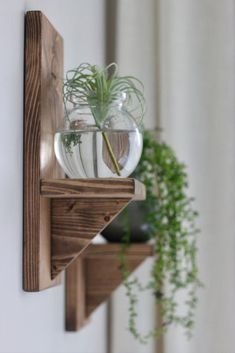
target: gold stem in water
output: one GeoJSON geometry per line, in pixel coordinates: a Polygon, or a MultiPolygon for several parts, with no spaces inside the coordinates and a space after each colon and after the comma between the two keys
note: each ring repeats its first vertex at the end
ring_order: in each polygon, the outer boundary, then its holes
{"type": "Polygon", "coordinates": [[[111,159],[115,169],[118,176],[121,176],[120,169],[117,161],[112,149],[112,147],[109,140],[107,135],[106,132],[102,132],[102,135],[106,144],[111,159]]]}

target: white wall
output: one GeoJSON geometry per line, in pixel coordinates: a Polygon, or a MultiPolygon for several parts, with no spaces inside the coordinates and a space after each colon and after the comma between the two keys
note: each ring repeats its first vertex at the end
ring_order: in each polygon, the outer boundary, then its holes
{"type": "Polygon", "coordinates": [[[144,86],[144,92],[147,104],[147,112],[144,121],[145,127],[149,129],[156,127],[157,123],[156,113],[157,105],[156,99],[157,97],[157,82],[156,78],[157,72],[157,59],[158,55],[157,51],[156,16],[156,11],[155,0],[118,0],[117,21],[117,28],[116,49],[117,55],[116,59],[122,74],[132,75],[140,79],[144,86]]]}
{"type": "MultiPolygon", "coordinates": [[[[118,60],[122,70],[140,77],[146,85],[147,101],[149,105],[147,127],[153,127],[157,113],[165,132],[165,140],[174,147],[179,158],[188,165],[191,194],[196,196],[196,206],[200,213],[200,226],[202,231],[199,241],[199,265],[202,280],[206,287],[200,291],[194,336],[191,341],[187,341],[182,330],[172,327],[164,340],[164,353],[234,353],[235,341],[234,329],[235,325],[235,190],[235,37],[235,9],[233,0],[127,0],[119,0],[118,60]],[[153,4],[158,7],[155,15],[153,4]]],[[[153,353],[152,345],[141,347],[129,338],[125,330],[127,311],[123,290],[121,288],[114,296],[113,312],[115,313],[113,329],[114,338],[113,345],[113,353],[130,353],[134,352],[153,353]]],[[[149,301],[147,305],[140,308],[139,324],[147,327],[152,319],[149,313],[149,301]]],[[[148,268],[143,268],[138,271],[144,278],[148,268]]]]}
{"type": "MultiPolygon", "coordinates": [[[[117,23],[117,38],[116,59],[122,74],[132,75],[140,79],[144,85],[144,89],[147,105],[147,112],[144,121],[145,127],[149,129],[157,127],[157,106],[156,102],[157,94],[157,83],[156,79],[157,69],[157,58],[156,23],[155,0],[118,0],[117,23]]],[[[150,339],[147,344],[143,345],[136,340],[127,329],[129,316],[128,309],[129,305],[125,289],[122,285],[112,296],[112,353],[154,353],[154,340],[150,339]]],[[[138,330],[143,335],[149,333],[155,325],[155,309],[154,300],[151,292],[146,291],[138,294],[139,301],[137,309],[139,314],[136,320],[138,330]]],[[[147,259],[133,274],[138,277],[143,285],[148,283],[152,265],[151,259],[147,259]]]]}
{"type": "Polygon", "coordinates": [[[42,10],[64,38],[65,44],[65,70],[85,61],[100,64],[104,63],[104,8],[103,0],[37,0],[33,1],[15,0],[8,0],[0,2],[0,30],[1,56],[0,75],[1,79],[0,92],[0,117],[1,121],[0,138],[0,154],[1,176],[0,190],[1,194],[0,205],[1,240],[0,255],[0,353],[7,353],[102,353],[106,351],[105,323],[106,307],[102,307],[97,311],[89,325],[77,333],[65,333],[64,328],[64,287],[62,286],[38,293],[27,294],[22,291],[22,190],[23,102],[23,60],[24,12],[28,10],[42,10]]]}
{"type": "Polygon", "coordinates": [[[186,162],[190,176],[191,192],[197,199],[197,206],[200,212],[200,223],[202,231],[199,242],[199,263],[201,276],[206,288],[200,291],[200,301],[197,314],[194,338],[188,343],[180,329],[172,329],[166,339],[165,353],[234,353],[235,341],[234,329],[235,325],[235,232],[235,132],[235,47],[234,43],[235,15],[234,0],[159,0],[161,12],[159,11],[161,47],[160,55],[161,85],[160,101],[162,122],[164,126],[166,140],[174,146],[181,160],[186,162]]]}

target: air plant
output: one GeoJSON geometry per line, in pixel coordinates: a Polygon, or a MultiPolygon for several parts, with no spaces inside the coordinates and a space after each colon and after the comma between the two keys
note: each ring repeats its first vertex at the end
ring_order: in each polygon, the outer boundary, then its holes
{"type": "Polygon", "coordinates": [[[112,63],[103,69],[98,68],[98,66],[85,63],[83,63],[76,68],[68,71],[66,77],[64,84],[64,97],[65,107],[68,102],[73,104],[86,103],[90,106],[92,113],[96,123],[97,127],[102,128],[111,104],[119,99],[122,94],[126,96],[125,103],[125,108],[129,113],[133,113],[134,108],[133,106],[136,102],[139,103],[140,111],[139,115],[134,117],[137,125],[140,125],[145,112],[145,99],[143,93],[143,85],[140,80],[132,76],[118,76],[118,67],[116,63],[112,63]]]}
{"type": "Polygon", "coordinates": [[[64,101],[66,117],[69,120],[69,113],[67,109],[68,102],[74,106],[81,104],[87,104],[89,107],[94,119],[96,125],[98,129],[101,129],[103,138],[115,170],[117,175],[120,175],[120,168],[115,156],[107,134],[105,131],[104,126],[105,120],[107,119],[110,106],[121,98],[125,97],[124,107],[125,111],[132,116],[138,127],[141,123],[145,112],[145,101],[143,93],[143,85],[138,79],[132,76],[118,76],[118,67],[116,63],[112,63],[102,70],[95,65],[92,65],[88,63],[83,63],[76,68],[68,71],[64,83],[64,101]]]}

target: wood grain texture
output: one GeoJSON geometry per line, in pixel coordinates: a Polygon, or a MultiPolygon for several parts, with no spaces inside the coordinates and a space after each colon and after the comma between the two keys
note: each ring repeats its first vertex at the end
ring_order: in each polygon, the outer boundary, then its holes
{"type": "MultiPolygon", "coordinates": [[[[66,271],[66,329],[70,331],[76,331],[84,325],[91,314],[99,305],[108,299],[111,294],[122,282],[122,277],[120,269],[120,262],[118,257],[120,252],[120,244],[91,244],[83,253],[66,271]]],[[[153,255],[153,247],[148,244],[133,244],[128,250],[126,254],[129,271],[132,272],[148,257],[153,255]]]]}
{"type": "Polygon", "coordinates": [[[61,37],[41,12],[37,11],[27,12],[25,19],[25,85],[24,90],[25,94],[24,99],[24,220],[23,273],[23,288],[27,291],[38,291],[56,284],[59,279],[51,282],[50,253],[50,199],[45,198],[40,195],[40,179],[64,178],[64,175],[56,161],[54,153],[54,134],[57,128],[63,124],[62,84],[63,70],[63,41],[61,37]]]}
{"type": "Polygon", "coordinates": [[[90,198],[68,199],[64,198],[60,199],[52,199],[52,278],[55,278],[57,275],[74,261],[86,248],[97,234],[106,226],[110,223],[115,216],[130,202],[131,198],[127,199],[121,199],[101,198],[90,198]]]}
{"type": "Polygon", "coordinates": [[[41,180],[41,193],[44,197],[53,198],[120,198],[130,198],[136,200],[145,200],[145,186],[140,182],[134,179],[130,178],[122,179],[108,178],[104,179],[100,178],[101,179],[72,179],[50,180],[41,180]]]}

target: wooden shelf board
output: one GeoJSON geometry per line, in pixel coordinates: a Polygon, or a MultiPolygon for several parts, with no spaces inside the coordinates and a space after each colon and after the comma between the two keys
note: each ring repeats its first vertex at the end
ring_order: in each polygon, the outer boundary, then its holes
{"type": "Polygon", "coordinates": [[[144,185],[140,182],[134,179],[130,178],[101,178],[99,179],[73,179],[41,180],[41,195],[48,198],[98,198],[130,198],[133,200],[145,200],[145,189],[144,185]]]}
{"type": "MultiPolygon", "coordinates": [[[[93,258],[97,257],[98,258],[104,256],[106,257],[111,256],[111,257],[118,256],[120,253],[121,246],[120,243],[111,243],[97,244],[91,243],[88,248],[84,252],[82,256],[88,258],[93,258]]],[[[134,243],[136,244],[131,244],[126,251],[127,256],[131,257],[134,256],[153,256],[154,250],[153,252],[153,247],[151,244],[145,243],[134,243]]]]}

